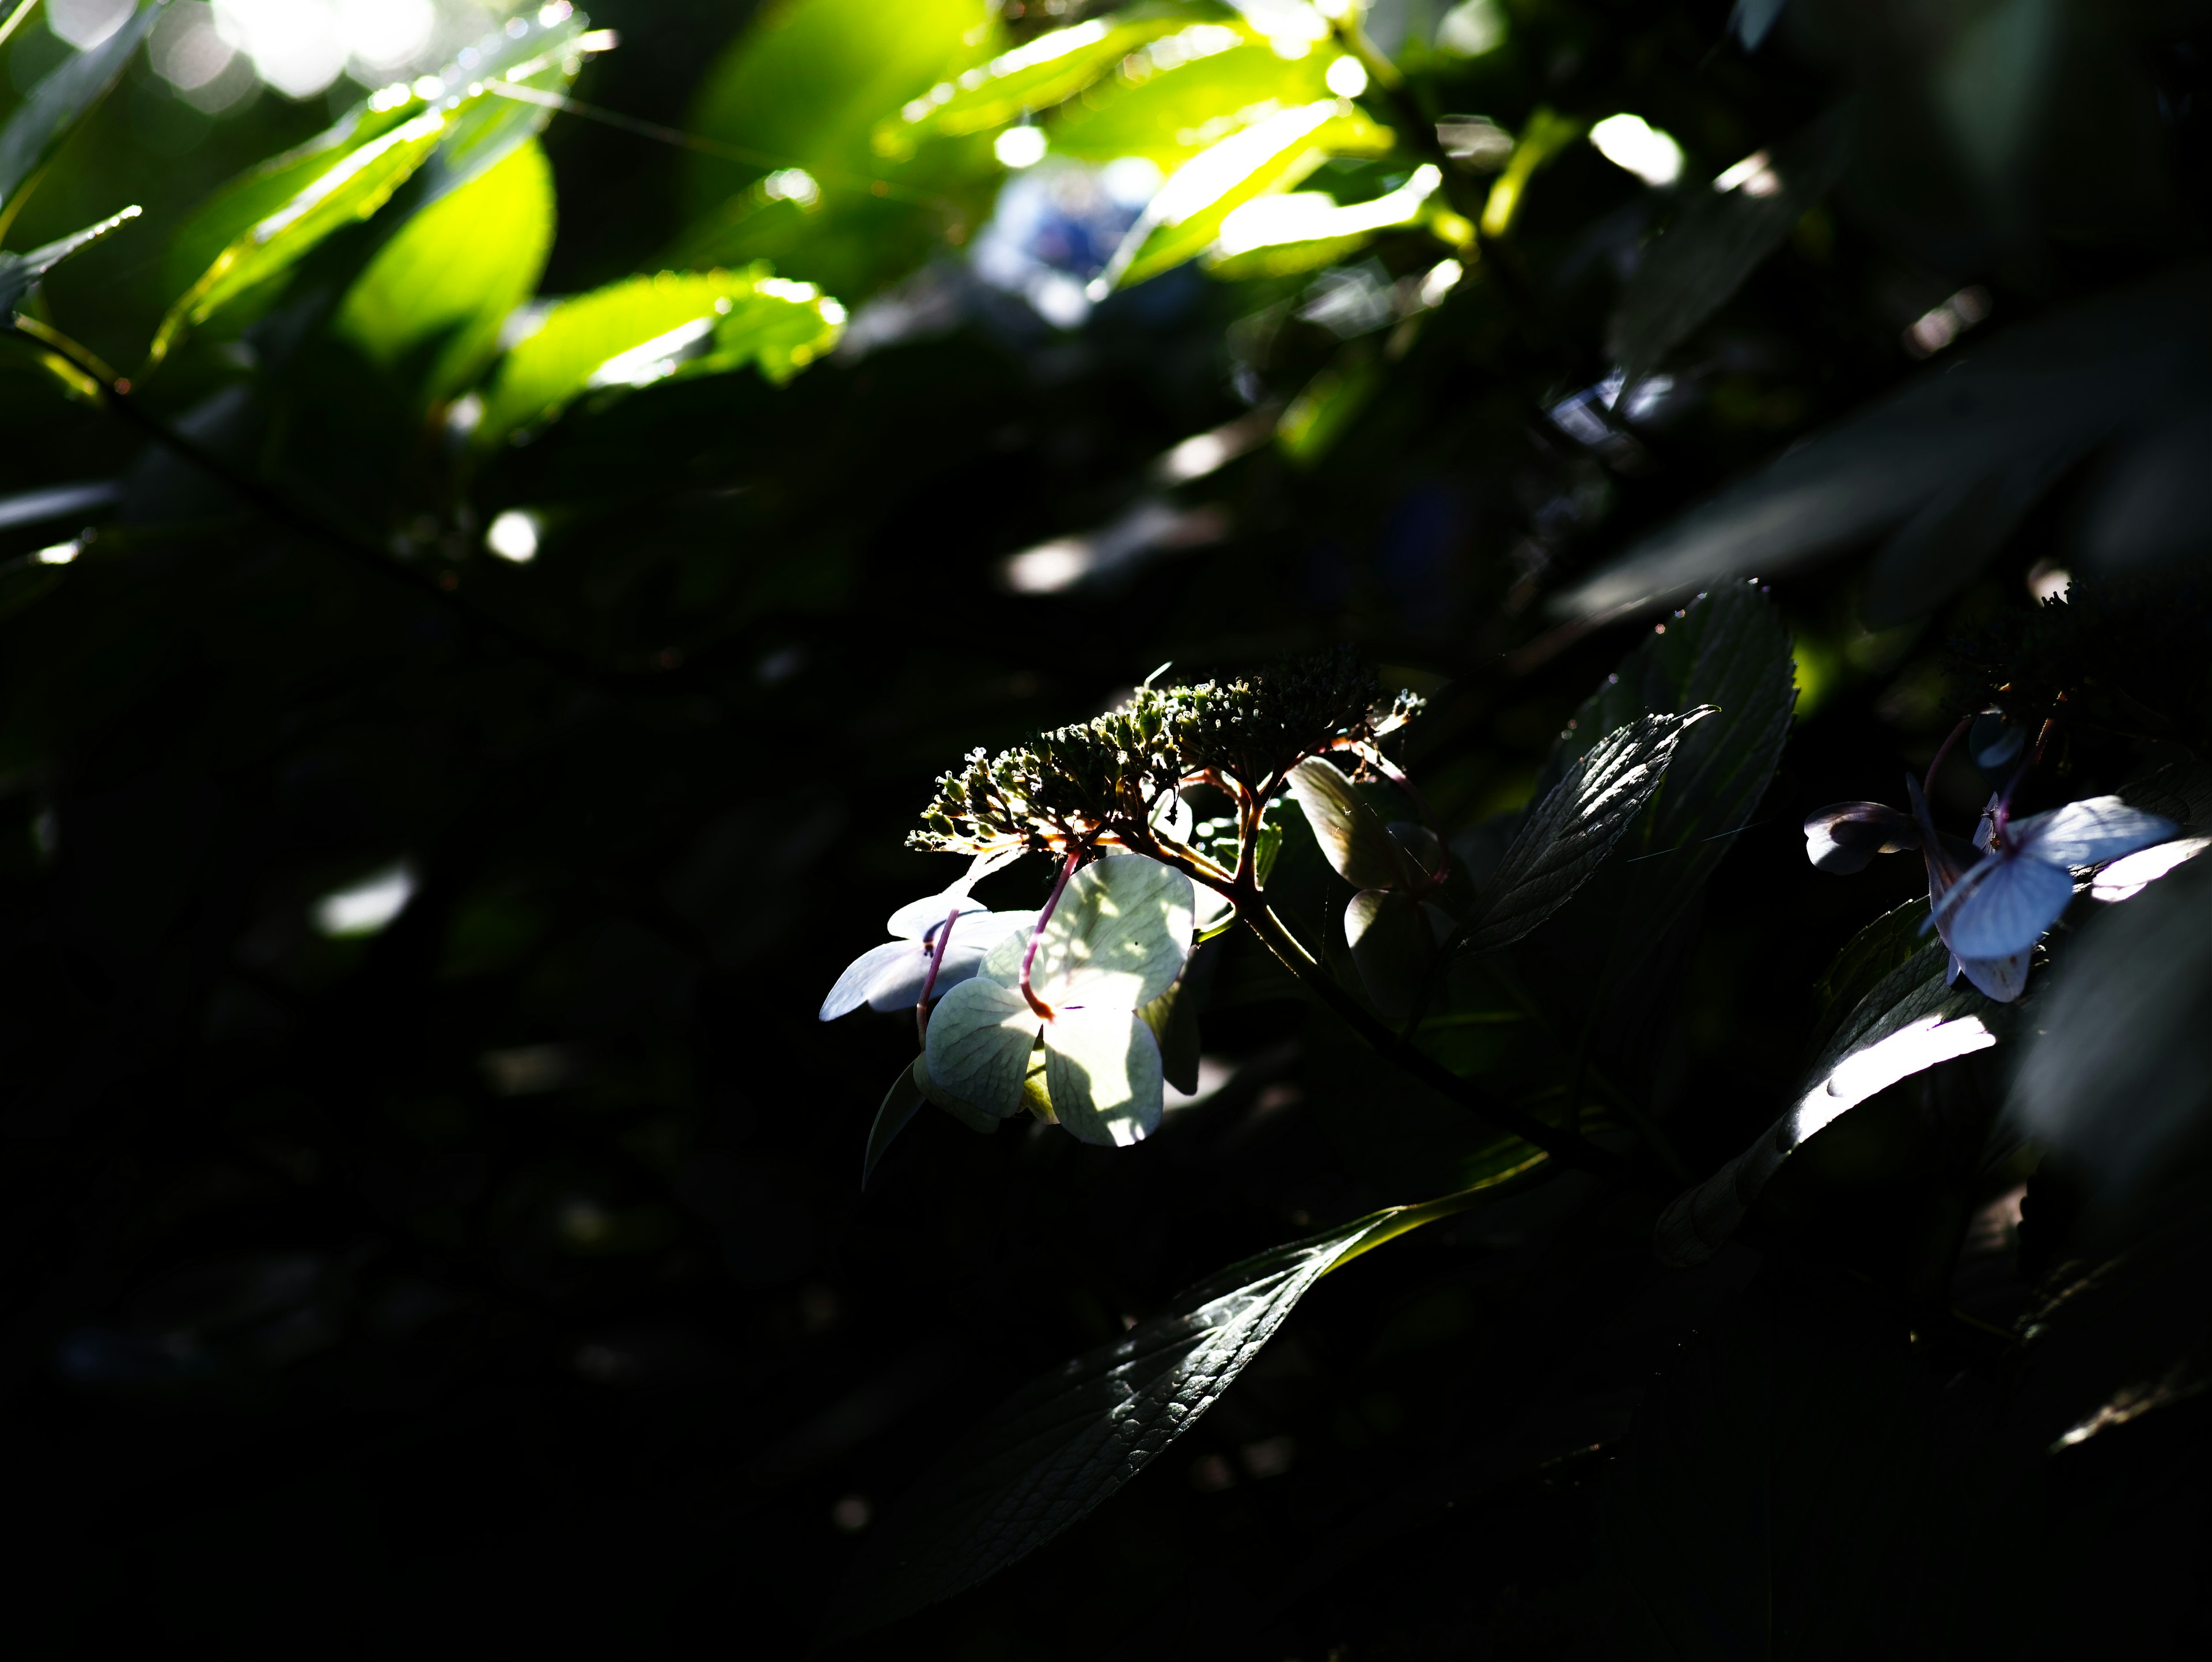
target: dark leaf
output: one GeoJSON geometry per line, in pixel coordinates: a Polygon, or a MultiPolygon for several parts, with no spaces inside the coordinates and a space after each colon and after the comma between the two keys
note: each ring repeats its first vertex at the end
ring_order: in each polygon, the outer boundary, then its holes
{"type": "MultiPolygon", "coordinates": [[[[1642,263],[1626,286],[1608,327],[1607,349],[1629,383],[1645,376],[1727,301],[1841,175],[1850,152],[1856,114],[1845,105],[1776,148],[1765,163],[1728,189],[1686,187],[1689,199],[1665,233],[1644,252],[1642,263]]],[[[1747,44],[1755,44],[1755,37],[1746,28],[1747,44]]]]}
{"type": "Polygon", "coordinates": [[[19,192],[112,86],[166,4],[167,0],[149,0],[96,47],[73,55],[39,83],[0,129],[0,228],[11,222],[20,206],[19,192]]]}
{"type": "Polygon", "coordinates": [[[2119,1197],[2148,1184],[2172,1154],[2203,1134],[2212,1092],[2212,861],[2196,860],[2089,920],[2054,975],[2011,1088],[2007,1111],[2020,1130],[2077,1159],[2119,1197]]]}
{"type": "Polygon", "coordinates": [[[1875,557],[1860,609],[1869,629],[1887,629],[1923,614],[1962,589],[2005,544],[2026,516],[2081,454],[2078,442],[2018,458],[1986,474],[1963,478],[1942,487],[1893,533],[1875,557]]]}
{"type": "Polygon", "coordinates": [[[2019,458],[2074,453],[2097,442],[2179,387],[2193,385],[2212,370],[2212,267],[2199,262],[2124,292],[2110,294],[2038,320],[1922,374],[1901,392],[1794,447],[1770,466],[1664,527],[1554,601],[1556,611],[1583,618],[1656,604],[1739,573],[1770,576],[1798,569],[1900,521],[1963,478],[1988,477],[2019,458]]]}
{"type": "Polygon", "coordinates": [[[2160,410],[2120,444],[2091,484],[2073,533],[2075,570],[2099,575],[2120,575],[2178,563],[2212,551],[2212,481],[2202,462],[2212,448],[2212,402],[2199,398],[2160,410]]]}
{"type": "Polygon", "coordinates": [[[1435,909],[1419,904],[1410,895],[1382,889],[1366,889],[1355,895],[1346,909],[1344,924],[1346,940],[1362,983],[1379,1014],[1395,1022],[1409,1014],[1428,974],[1437,947],[1430,919],[1435,909]]]}
{"type": "Polygon", "coordinates": [[[1704,705],[1681,713],[1653,714],[1613,731],[1571,764],[1565,775],[1531,811],[1492,874],[1462,934],[1466,950],[1486,952],[1523,938],[1560,908],[1595,873],[1657,789],[1684,732],[1717,711],[1704,705]]]}
{"type": "Polygon", "coordinates": [[[1970,986],[1947,986],[1949,953],[1940,943],[1930,943],[1877,984],[1857,1006],[1812,1068],[1799,1102],[1743,1154],[1669,1205],[1655,1230],[1655,1250],[1662,1262],[1681,1268],[1704,1262],[1726,1243],[1784,1161],[1809,1138],[1844,1113],[1893,1083],[1946,1061],[1995,1045],[2002,1010],[1970,986]]]}
{"type": "Polygon", "coordinates": [[[2169,764],[2121,788],[2118,794],[2129,804],[2176,821],[2186,832],[2200,833],[2212,828],[2212,769],[2201,763],[2184,762],[2169,764]]]}
{"type": "Polygon", "coordinates": [[[1121,1338],[1065,1365],[1001,1404],[988,1422],[953,1447],[886,1515],[850,1574],[830,1630],[834,1636],[860,1632],[961,1592],[1024,1557],[1097,1507],[1196,1422],[1255,1356],[1316,1280],[1353,1253],[1410,1227],[1418,1208],[1395,1208],[1245,1260],[1193,1288],[1121,1338]]]}
{"type": "Polygon", "coordinates": [[[1558,920],[1572,928],[1585,971],[1609,960],[1613,977],[1627,977],[1674,924],[1752,819],[1778,760],[1796,698],[1789,639],[1776,606],[1753,585],[1737,583],[1717,588],[1660,626],[1626,658],[1615,675],[1582,706],[1567,736],[1556,748],[1538,788],[1547,790],[1604,736],[1649,717],[1714,707],[1718,711],[1681,734],[1668,764],[1664,783],[1639,824],[1617,843],[1605,870],[1558,920]]]}
{"type": "Polygon", "coordinates": [[[100,222],[21,256],[0,253],[0,319],[12,322],[25,295],[48,271],[89,245],[140,216],[142,210],[134,205],[100,222]]]}

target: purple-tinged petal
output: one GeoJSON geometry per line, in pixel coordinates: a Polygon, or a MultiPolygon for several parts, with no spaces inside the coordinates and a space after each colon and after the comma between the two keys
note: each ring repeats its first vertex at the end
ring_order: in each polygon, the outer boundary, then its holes
{"type": "Polygon", "coordinates": [[[1922,846],[1923,836],[1907,816],[1883,804],[1861,801],[1837,803],[1817,810],[1807,817],[1803,825],[1808,860],[1820,871],[1847,875],[1863,870],[1878,854],[1911,850],[1922,846]]]}
{"type": "Polygon", "coordinates": [[[2179,837],[2179,826],[2166,818],[2131,807],[2116,796],[2106,795],[2080,801],[2019,822],[2008,830],[2008,838],[2024,857],[2054,867],[2069,868],[2100,864],[2179,837]]]}
{"type": "Polygon", "coordinates": [[[1966,961],[2000,959],[2027,953],[2064,911],[2073,898],[2073,879],[2064,868],[2001,853],[1986,858],[1944,898],[1948,916],[1937,921],[1948,945],[1966,961]]]}
{"type": "Polygon", "coordinates": [[[922,977],[927,972],[927,955],[918,942],[896,941],[871,949],[852,962],[841,975],[820,1008],[819,1020],[833,1020],[868,1003],[878,1008],[893,1008],[875,1002],[878,987],[890,984],[902,973],[910,959],[916,998],[922,977]]]}
{"type": "Polygon", "coordinates": [[[968,897],[963,886],[957,886],[952,889],[907,904],[893,913],[886,923],[886,932],[900,940],[921,940],[952,914],[956,905],[963,915],[988,911],[984,904],[968,897]]]}
{"type": "Polygon", "coordinates": [[[1961,959],[1954,955],[1954,976],[1962,971],[1978,989],[1994,1001],[2005,1003],[2016,1001],[2025,989],[2032,953],[2024,952],[2000,959],[1961,959]]]}

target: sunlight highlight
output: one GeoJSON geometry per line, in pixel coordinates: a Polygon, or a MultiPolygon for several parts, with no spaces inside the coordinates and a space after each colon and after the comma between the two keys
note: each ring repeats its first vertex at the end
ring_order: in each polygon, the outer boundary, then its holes
{"type": "Polygon", "coordinates": [[[1595,123],[1589,133],[1589,141],[1607,161],[1643,180],[1647,185],[1660,188],[1670,186],[1680,180],[1685,163],[1684,153],[1674,138],[1635,115],[1623,113],[1595,123]]]}
{"type": "Polygon", "coordinates": [[[367,876],[358,882],[325,895],[313,907],[312,916],[316,931],[330,939],[356,939],[376,934],[390,925],[404,910],[417,890],[417,880],[410,866],[404,861],[367,876]]]}

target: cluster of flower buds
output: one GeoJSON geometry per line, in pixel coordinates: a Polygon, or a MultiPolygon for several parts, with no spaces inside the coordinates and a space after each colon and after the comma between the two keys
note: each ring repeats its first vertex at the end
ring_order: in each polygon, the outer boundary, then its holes
{"type": "Polygon", "coordinates": [[[1385,702],[1373,676],[1346,650],[1291,661],[1251,677],[1164,687],[1142,685],[1125,704],[1089,721],[1058,728],[994,756],[972,751],[960,770],[943,776],[909,845],[929,850],[981,854],[1004,849],[1051,851],[1111,846],[1158,853],[1154,826],[1162,807],[1185,785],[1209,782],[1254,804],[1266,802],[1302,759],[1342,749],[1372,757],[1376,741],[1406,724],[1422,707],[1418,697],[1403,691],[1385,702]]]}

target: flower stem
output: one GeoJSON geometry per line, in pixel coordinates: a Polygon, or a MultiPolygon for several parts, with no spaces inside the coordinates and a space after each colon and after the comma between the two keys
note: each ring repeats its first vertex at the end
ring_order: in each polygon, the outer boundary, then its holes
{"type": "Polygon", "coordinates": [[[1932,797],[1936,778],[1940,767],[1956,742],[1969,731],[1974,718],[1972,715],[1963,716],[1942,743],[1929,765],[1923,783],[1923,794],[1932,797]]]}
{"type": "Polygon", "coordinates": [[[1616,1154],[1576,1137],[1500,1101],[1471,1081],[1454,1074],[1384,1025],[1340,985],[1273,913],[1256,890],[1240,896],[1239,913],[1274,955],[1332,1011],[1348,1024],[1378,1055],[1404,1069],[1427,1087],[1498,1128],[1537,1147],[1565,1166],[1631,1184],[1662,1199],[1673,1199],[1676,1188],[1668,1180],[1616,1154]]]}
{"type": "Polygon", "coordinates": [[[933,989],[944,960],[954,925],[962,915],[962,907],[957,902],[934,944],[929,965],[915,1009],[918,1033],[926,1051],[929,1007],[933,989]]]}
{"type": "Polygon", "coordinates": [[[1037,918],[1023,960],[1020,977],[1020,992],[1031,1008],[1041,1019],[1050,1020],[1054,1013],[1034,991],[1031,983],[1032,968],[1042,935],[1079,861],[1081,850],[1072,847],[1054,885],[1037,918]]]}

